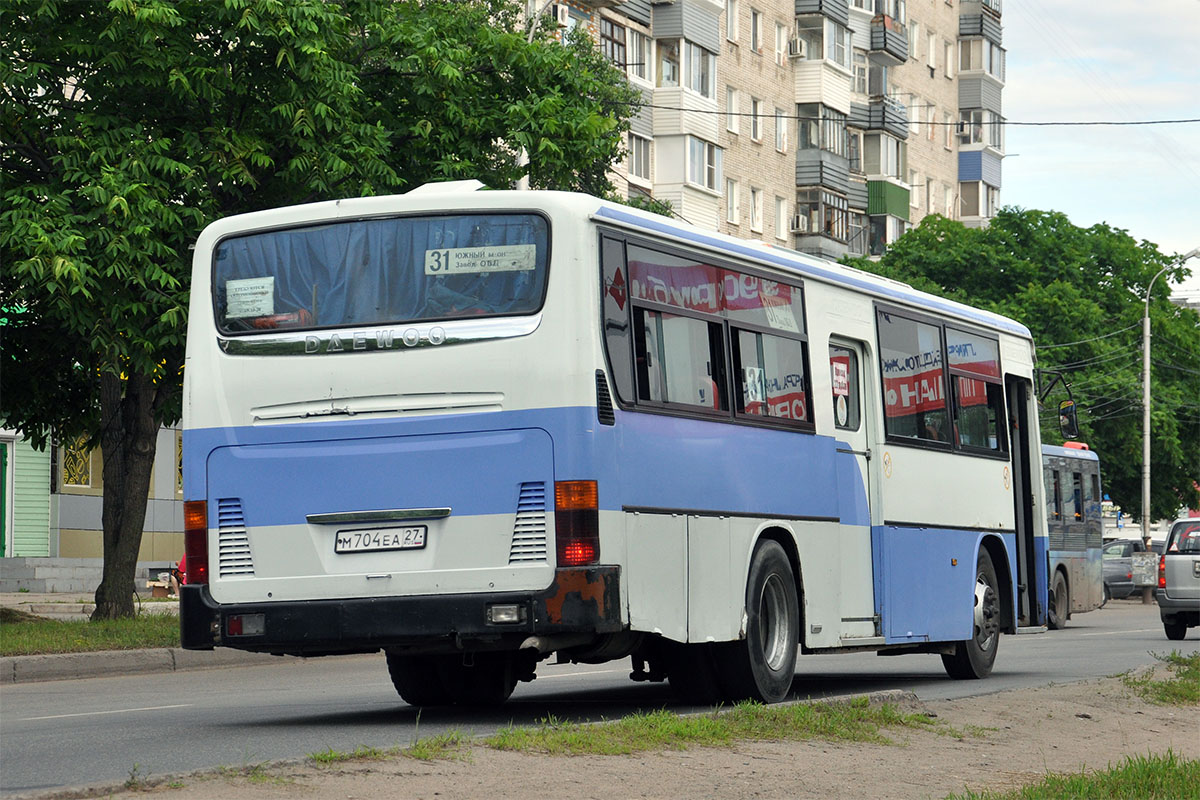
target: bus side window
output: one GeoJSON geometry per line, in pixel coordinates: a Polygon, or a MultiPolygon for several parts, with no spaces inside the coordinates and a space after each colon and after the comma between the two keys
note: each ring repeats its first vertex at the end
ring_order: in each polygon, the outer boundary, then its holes
{"type": "Polygon", "coordinates": [[[835,427],[846,430],[858,430],[860,423],[860,402],[857,354],[852,350],[834,345],[830,345],[829,352],[835,427]]]}
{"type": "Polygon", "coordinates": [[[1082,498],[1083,487],[1082,474],[1076,471],[1073,475],[1073,516],[1076,521],[1083,521],[1083,496],[1082,498]]]}
{"type": "Polygon", "coordinates": [[[1063,516],[1062,489],[1061,484],[1061,479],[1059,470],[1053,470],[1053,518],[1056,520],[1061,520],[1063,516]]]}

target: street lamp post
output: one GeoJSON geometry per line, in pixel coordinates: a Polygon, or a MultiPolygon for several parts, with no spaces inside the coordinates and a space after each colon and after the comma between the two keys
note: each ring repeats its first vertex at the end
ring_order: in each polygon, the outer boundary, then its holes
{"type": "MultiPolygon", "coordinates": [[[[1150,543],[1149,521],[1150,507],[1151,468],[1150,463],[1150,416],[1151,400],[1150,377],[1150,357],[1151,335],[1149,309],[1152,286],[1157,278],[1167,271],[1181,266],[1190,259],[1200,255],[1200,248],[1195,248],[1180,257],[1176,263],[1165,267],[1155,274],[1148,285],[1146,294],[1143,321],[1143,447],[1141,533],[1144,545],[1149,549],[1150,543]]],[[[1146,587],[1143,593],[1143,603],[1152,603],[1152,588],[1146,587]]]]}

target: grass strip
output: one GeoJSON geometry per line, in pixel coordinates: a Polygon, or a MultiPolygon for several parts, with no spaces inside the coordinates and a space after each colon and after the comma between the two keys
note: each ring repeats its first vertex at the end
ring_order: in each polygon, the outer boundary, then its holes
{"type": "Polygon", "coordinates": [[[1127,674],[1122,676],[1123,683],[1145,700],[1154,704],[1190,707],[1194,708],[1200,705],[1200,652],[1184,655],[1177,650],[1165,655],[1152,653],[1154,657],[1165,665],[1171,677],[1165,680],[1153,680],[1149,674],[1138,676],[1127,674]]]}
{"type": "Polygon", "coordinates": [[[1022,788],[1004,792],[984,791],[949,795],[946,800],[1200,800],[1200,761],[1185,759],[1169,750],[1164,754],[1127,757],[1125,761],[1102,771],[1059,774],[1049,774],[1039,782],[1022,788]]]}
{"type": "Polygon", "coordinates": [[[0,656],[11,656],[171,647],[178,647],[180,643],[179,618],[172,614],[144,614],[128,619],[95,621],[81,620],[62,621],[7,614],[0,617],[0,656]]]}
{"type": "Polygon", "coordinates": [[[623,755],[654,750],[682,750],[692,747],[731,747],[737,741],[823,740],[886,743],[892,743],[881,731],[886,728],[936,730],[940,725],[923,714],[903,713],[889,705],[871,706],[864,697],[845,703],[800,704],[781,706],[767,706],[747,702],[708,714],[681,717],[667,710],[639,713],[617,720],[595,724],[585,724],[548,718],[536,727],[510,726],[481,741],[483,745],[494,749],[562,755],[623,755]]]}

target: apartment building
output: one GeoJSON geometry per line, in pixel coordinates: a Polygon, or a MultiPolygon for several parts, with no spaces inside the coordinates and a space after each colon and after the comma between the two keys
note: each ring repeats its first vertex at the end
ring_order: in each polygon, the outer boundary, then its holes
{"type": "Polygon", "coordinates": [[[1003,154],[1002,97],[1005,57],[1001,36],[1001,0],[569,0],[547,6],[563,31],[583,25],[613,62],[622,66],[647,101],[629,133],[629,155],[615,181],[622,192],[668,200],[679,217],[700,226],[832,258],[848,254],[878,254],[924,216],[934,213],[983,226],[997,210],[1003,154]]]}

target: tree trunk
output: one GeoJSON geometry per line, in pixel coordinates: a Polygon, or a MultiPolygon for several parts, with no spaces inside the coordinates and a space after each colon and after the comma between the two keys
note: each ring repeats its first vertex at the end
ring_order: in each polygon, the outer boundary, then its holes
{"type": "Polygon", "coordinates": [[[134,579],[142,536],[159,426],[156,413],[161,394],[148,376],[134,374],[123,380],[114,374],[101,377],[101,447],[103,459],[103,576],[95,596],[96,605],[91,620],[134,617],[134,579]]]}

